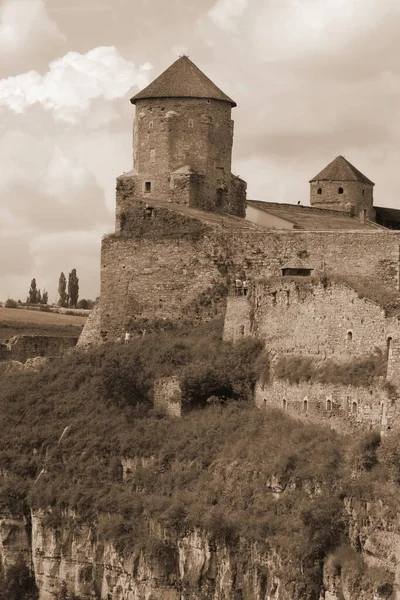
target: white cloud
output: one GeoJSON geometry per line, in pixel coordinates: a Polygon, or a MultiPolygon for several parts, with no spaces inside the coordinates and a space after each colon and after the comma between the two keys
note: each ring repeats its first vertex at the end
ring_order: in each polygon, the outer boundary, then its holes
{"type": "Polygon", "coordinates": [[[86,114],[95,99],[101,98],[107,101],[111,101],[125,96],[133,86],[143,87],[148,81],[148,74],[151,66],[148,62],[137,68],[132,62],[121,57],[115,47],[98,47],[84,54],[70,52],[61,58],[50,63],[48,72],[43,76],[34,71],[0,80],[0,106],[6,107],[16,113],[24,113],[29,107],[38,104],[51,113],[56,120],[71,123],[76,123],[86,114]]]}
{"type": "Polygon", "coordinates": [[[230,30],[234,28],[236,19],[242,15],[247,8],[248,0],[217,0],[216,4],[209,10],[208,15],[215,24],[225,30],[230,30]]]}
{"type": "Polygon", "coordinates": [[[3,56],[11,56],[21,54],[27,54],[37,50],[47,44],[57,44],[65,42],[65,38],[58,28],[56,23],[50,19],[46,11],[44,0],[3,0],[0,10],[0,54],[3,56]]]}

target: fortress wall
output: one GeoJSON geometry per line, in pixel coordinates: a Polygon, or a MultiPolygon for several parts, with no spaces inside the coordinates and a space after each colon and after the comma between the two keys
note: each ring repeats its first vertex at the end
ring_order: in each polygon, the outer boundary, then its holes
{"type": "Polygon", "coordinates": [[[395,288],[398,284],[400,261],[400,232],[372,230],[344,231],[340,230],[320,231],[278,231],[266,230],[262,231],[234,230],[229,232],[217,231],[205,243],[205,251],[215,256],[223,251],[226,255],[226,261],[230,272],[244,270],[250,276],[265,277],[280,276],[282,267],[289,261],[297,257],[298,252],[308,252],[308,258],[304,260],[314,269],[313,274],[334,273],[349,276],[369,277],[378,280],[389,287],[395,288]]]}
{"type": "Polygon", "coordinates": [[[399,407],[389,399],[386,390],[378,385],[372,388],[365,388],[333,384],[301,383],[297,385],[291,384],[283,380],[275,380],[270,384],[263,386],[258,382],[255,387],[254,398],[256,406],[263,410],[271,407],[287,411],[288,415],[306,422],[311,422],[323,425],[327,425],[343,433],[350,433],[358,428],[371,427],[385,431],[389,428],[399,428],[399,407]]]}
{"type": "Polygon", "coordinates": [[[332,358],[336,361],[345,361],[354,356],[366,356],[379,350],[385,355],[387,351],[387,340],[390,336],[393,341],[400,340],[400,322],[396,319],[387,319],[383,310],[370,300],[358,298],[357,293],[347,286],[332,284],[325,289],[321,284],[316,285],[299,277],[299,281],[272,280],[271,282],[255,284],[251,294],[254,305],[254,333],[259,337],[266,340],[267,347],[275,352],[284,353],[303,354],[316,357],[320,360],[332,358]]]}
{"type": "Polygon", "coordinates": [[[246,336],[249,336],[251,332],[251,304],[247,297],[242,296],[238,297],[234,297],[228,297],[224,322],[223,339],[226,341],[230,341],[235,342],[246,336]]]}
{"type": "Polygon", "coordinates": [[[185,314],[185,308],[216,281],[220,280],[221,276],[216,266],[211,259],[201,252],[202,242],[179,239],[138,239],[111,237],[103,240],[101,272],[101,334],[105,340],[116,339],[123,336],[126,331],[135,331],[135,321],[147,319],[150,323],[159,320],[179,321],[185,314]]]}
{"type": "Polygon", "coordinates": [[[48,336],[33,336],[24,335],[20,336],[16,336],[7,343],[8,352],[1,351],[0,360],[12,360],[21,362],[25,362],[27,359],[39,356],[44,357],[51,357],[60,356],[75,346],[78,338],[74,337],[48,336]]]}
{"type": "Polygon", "coordinates": [[[101,342],[100,331],[100,304],[97,302],[91,311],[85,323],[84,327],[80,336],[77,343],[77,347],[81,347],[86,348],[92,345],[96,345],[101,342]]]}

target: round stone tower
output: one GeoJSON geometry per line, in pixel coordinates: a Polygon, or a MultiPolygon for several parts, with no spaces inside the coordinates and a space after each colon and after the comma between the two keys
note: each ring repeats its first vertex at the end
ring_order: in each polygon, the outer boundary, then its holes
{"type": "Polygon", "coordinates": [[[353,216],[359,216],[361,220],[369,219],[374,221],[375,217],[375,212],[373,206],[373,191],[374,183],[364,175],[342,156],[338,156],[310,181],[310,203],[313,207],[345,212],[353,216]]]}
{"type": "Polygon", "coordinates": [[[230,110],[237,104],[223,92],[186,56],[182,56],[148,86],[130,100],[136,107],[134,127],[133,160],[134,200],[174,202],[210,211],[221,210],[241,217],[245,215],[246,183],[231,174],[231,163],[233,136],[233,123],[230,110]]]}

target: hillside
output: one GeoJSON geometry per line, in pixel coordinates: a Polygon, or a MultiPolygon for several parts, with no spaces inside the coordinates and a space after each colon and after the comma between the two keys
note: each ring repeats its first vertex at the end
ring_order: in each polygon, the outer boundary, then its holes
{"type": "Polygon", "coordinates": [[[48,312],[36,310],[14,309],[0,307],[0,343],[16,335],[42,335],[77,336],[79,335],[86,320],[86,317],[48,312]]]}
{"type": "Polygon", "coordinates": [[[19,553],[28,560],[32,552],[35,579],[43,599],[58,597],[63,584],[80,598],[129,599],[129,589],[156,598],[229,598],[264,598],[317,600],[322,589],[333,585],[329,577],[350,590],[349,599],[390,598],[395,570],[382,541],[374,548],[368,526],[397,530],[395,505],[400,499],[397,439],[388,435],[383,441],[375,434],[344,438],[328,428],[294,422],[280,412],[256,410],[248,401],[248,388],[268,363],[259,343],[248,339],[235,346],[221,341],[219,321],[191,330],[177,330],[136,340],[130,346],[110,345],[86,353],[78,352],[52,363],[41,373],[26,373],[16,378],[5,378],[0,393],[0,427],[1,511],[21,531],[28,531],[24,547],[22,533],[4,546],[3,553],[19,553]],[[151,406],[153,379],[179,369],[190,410],[181,420],[172,420],[157,414],[151,406]],[[22,525],[24,519],[29,521],[33,530],[22,525]],[[369,566],[364,560],[368,545],[369,566]]]}

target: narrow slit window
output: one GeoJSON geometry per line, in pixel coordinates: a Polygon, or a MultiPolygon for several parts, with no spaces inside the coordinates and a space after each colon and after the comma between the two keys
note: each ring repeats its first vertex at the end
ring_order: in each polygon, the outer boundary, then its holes
{"type": "Polygon", "coordinates": [[[276,305],[277,301],[277,292],[272,292],[271,296],[272,298],[272,305],[276,305]]]}
{"type": "Polygon", "coordinates": [[[347,334],[347,342],[352,342],[353,338],[353,334],[352,331],[348,331],[347,334]]]}
{"type": "Polygon", "coordinates": [[[151,183],[150,181],[146,181],[145,184],[145,192],[147,193],[151,192],[151,183]]]}
{"type": "Polygon", "coordinates": [[[353,414],[357,414],[358,410],[358,406],[357,402],[354,401],[352,404],[352,412],[353,414]]]}
{"type": "Polygon", "coordinates": [[[283,399],[282,402],[282,406],[283,410],[287,410],[287,403],[286,399],[283,399]]]}
{"type": "Polygon", "coordinates": [[[344,192],[343,188],[341,187],[339,187],[338,190],[338,194],[343,194],[344,192]]]}
{"type": "Polygon", "coordinates": [[[309,400],[305,399],[303,401],[303,409],[304,411],[308,411],[308,401],[309,400]]]}
{"type": "Polygon", "coordinates": [[[326,409],[327,411],[331,411],[332,409],[332,401],[329,399],[327,399],[326,404],[326,409]]]}

